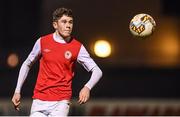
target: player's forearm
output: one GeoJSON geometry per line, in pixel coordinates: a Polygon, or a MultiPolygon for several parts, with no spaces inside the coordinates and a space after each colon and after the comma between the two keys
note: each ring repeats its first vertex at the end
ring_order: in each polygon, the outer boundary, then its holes
{"type": "Polygon", "coordinates": [[[35,44],[31,52],[27,58],[22,65],[19,72],[18,80],[17,85],[15,91],[15,93],[20,93],[22,86],[27,76],[30,69],[33,64],[38,58],[41,53],[40,46],[40,39],[38,39],[35,44]]]}
{"type": "Polygon", "coordinates": [[[86,86],[90,89],[92,89],[95,85],[100,79],[102,77],[102,73],[101,69],[97,66],[95,66],[92,70],[91,69],[92,73],[90,80],[84,85],[86,86]]]}
{"type": "Polygon", "coordinates": [[[31,63],[27,58],[26,62],[25,60],[21,67],[19,73],[17,84],[15,91],[15,93],[20,93],[21,91],[22,86],[27,76],[30,69],[31,63]]]}

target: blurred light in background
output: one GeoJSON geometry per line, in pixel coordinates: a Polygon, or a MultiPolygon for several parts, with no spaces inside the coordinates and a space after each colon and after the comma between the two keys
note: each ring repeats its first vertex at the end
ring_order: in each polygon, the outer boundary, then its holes
{"type": "Polygon", "coordinates": [[[19,62],[19,58],[17,54],[16,53],[13,53],[9,54],[9,55],[7,59],[7,63],[9,67],[13,67],[12,68],[17,66],[19,62]]]}
{"type": "Polygon", "coordinates": [[[158,23],[160,23],[156,34],[156,38],[153,44],[151,50],[152,48],[150,55],[151,53],[151,59],[149,64],[156,65],[154,66],[170,67],[177,66],[179,63],[179,59],[180,45],[178,30],[178,20],[177,20],[173,18],[168,18],[162,17],[164,18],[160,20],[162,21],[158,23]]]}
{"type": "Polygon", "coordinates": [[[163,22],[162,28],[162,32],[163,34],[161,36],[162,43],[160,44],[159,42],[159,44],[161,48],[162,53],[167,56],[165,57],[169,57],[169,59],[173,58],[177,58],[178,57],[179,49],[180,49],[179,46],[178,31],[178,21],[176,19],[170,18],[164,18],[165,22],[163,22]]]}
{"type": "Polygon", "coordinates": [[[111,45],[108,41],[104,40],[99,40],[95,42],[94,47],[94,52],[96,56],[104,58],[110,56],[111,54],[111,45]]]}

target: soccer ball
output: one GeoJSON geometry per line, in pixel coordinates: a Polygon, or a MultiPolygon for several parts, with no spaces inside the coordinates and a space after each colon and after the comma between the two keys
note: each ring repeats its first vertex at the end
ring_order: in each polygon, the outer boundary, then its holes
{"type": "Polygon", "coordinates": [[[155,29],[156,23],[154,19],[153,20],[152,16],[149,15],[144,13],[140,13],[140,14],[135,15],[130,22],[129,27],[130,31],[132,34],[133,35],[137,37],[141,37],[142,38],[152,35],[152,34],[155,29]]]}

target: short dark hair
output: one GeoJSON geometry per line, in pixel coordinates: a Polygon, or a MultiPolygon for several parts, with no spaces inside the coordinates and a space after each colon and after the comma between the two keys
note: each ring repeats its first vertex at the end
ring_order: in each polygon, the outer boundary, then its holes
{"type": "Polygon", "coordinates": [[[53,22],[58,20],[64,15],[71,17],[73,17],[72,12],[72,10],[67,8],[61,7],[62,8],[58,8],[53,12],[52,17],[53,15],[53,22]]]}

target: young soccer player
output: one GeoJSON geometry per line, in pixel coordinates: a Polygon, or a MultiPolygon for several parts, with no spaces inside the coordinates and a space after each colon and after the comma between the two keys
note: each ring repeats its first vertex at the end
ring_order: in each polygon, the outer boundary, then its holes
{"type": "Polygon", "coordinates": [[[74,75],[74,66],[76,61],[82,65],[87,71],[92,73],[90,79],[84,86],[79,93],[79,99],[78,101],[80,105],[87,102],[90,96],[90,91],[93,87],[99,80],[102,76],[102,72],[100,69],[91,57],[83,45],[83,44],[76,40],[76,38],[72,37],[71,34],[73,27],[73,18],[71,9],[63,8],[57,8],[53,13],[53,26],[56,32],[41,37],[37,40],[32,50],[27,58],[22,65],[20,69],[16,88],[12,100],[16,110],[19,110],[20,101],[21,97],[21,89],[31,67],[36,60],[40,60],[40,64],[39,71],[36,84],[34,90],[33,99],[30,116],[67,116],[69,111],[69,104],[71,99],[72,93],[72,79],[74,75]]]}

